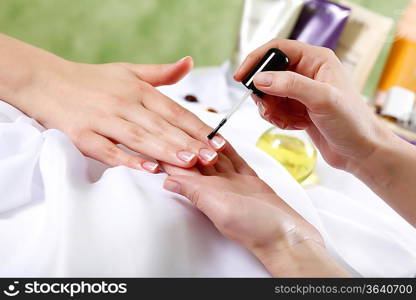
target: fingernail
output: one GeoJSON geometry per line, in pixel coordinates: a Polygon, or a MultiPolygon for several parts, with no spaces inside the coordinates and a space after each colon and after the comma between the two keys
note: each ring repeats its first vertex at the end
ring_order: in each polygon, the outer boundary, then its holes
{"type": "Polygon", "coordinates": [[[214,160],[217,157],[218,153],[210,149],[201,149],[199,152],[199,156],[200,156],[202,160],[210,162],[210,161],[214,160]]]}
{"type": "Polygon", "coordinates": [[[177,63],[178,63],[182,62],[191,56],[186,56],[177,61],[177,63]]]}
{"type": "Polygon", "coordinates": [[[180,151],[177,153],[177,157],[181,160],[187,163],[188,163],[193,160],[196,156],[195,154],[187,151],[180,151]]]}
{"type": "Polygon", "coordinates": [[[164,183],[164,189],[165,189],[172,192],[176,193],[180,193],[180,184],[174,181],[170,180],[166,180],[164,183]]]}
{"type": "Polygon", "coordinates": [[[233,77],[237,76],[235,75],[238,74],[241,68],[241,64],[236,70],[233,75],[233,77]]]}
{"type": "Polygon", "coordinates": [[[213,146],[216,150],[220,149],[225,145],[226,141],[220,136],[217,135],[209,141],[213,146]]]}
{"type": "Polygon", "coordinates": [[[262,72],[255,74],[254,81],[256,85],[266,86],[264,87],[271,86],[273,78],[272,74],[263,72],[262,72]]]}
{"type": "Polygon", "coordinates": [[[151,172],[155,172],[159,166],[159,164],[153,162],[147,161],[145,162],[143,162],[142,165],[143,168],[151,172]]]}
{"type": "Polygon", "coordinates": [[[265,116],[266,108],[263,103],[259,101],[258,103],[257,101],[257,105],[260,115],[264,117],[265,116]]]}

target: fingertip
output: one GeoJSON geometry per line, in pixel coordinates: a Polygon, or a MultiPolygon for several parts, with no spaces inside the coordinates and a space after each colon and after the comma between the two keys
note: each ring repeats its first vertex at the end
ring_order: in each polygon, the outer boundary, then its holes
{"type": "Polygon", "coordinates": [[[170,177],[169,177],[164,181],[163,188],[166,190],[175,193],[180,194],[181,192],[181,185],[178,181],[177,179],[170,177]]]}
{"type": "Polygon", "coordinates": [[[145,161],[141,163],[141,167],[146,171],[150,173],[159,173],[160,169],[160,165],[157,163],[149,161],[145,161]]]}
{"type": "Polygon", "coordinates": [[[190,168],[194,166],[198,161],[198,156],[195,154],[191,152],[184,150],[182,151],[178,151],[176,154],[177,159],[179,160],[177,164],[176,165],[180,167],[186,168],[190,168]]]}
{"type": "Polygon", "coordinates": [[[176,64],[185,65],[188,70],[189,68],[189,70],[193,68],[194,62],[192,57],[190,56],[186,56],[182,58],[175,63],[176,64]]]}
{"type": "Polygon", "coordinates": [[[199,159],[199,163],[204,166],[211,166],[215,164],[217,162],[218,158],[218,153],[215,151],[211,149],[204,149],[206,148],[199,150],[199,154],[198,159],[199,159]]]}
{"type": "Polygon", "coordinates": [[[242,79],[241,76],[238,71],[233,74],[233,79],[238,82],[241,82],[242,79]]]}
{"type": "Polygon", "coordinates": [[[223,137],[218,134],[211,139],[208,139],[209,144],[215,149],[215,151],[219,152],[223,151],[226,145],[226,141],[223,137]]]}

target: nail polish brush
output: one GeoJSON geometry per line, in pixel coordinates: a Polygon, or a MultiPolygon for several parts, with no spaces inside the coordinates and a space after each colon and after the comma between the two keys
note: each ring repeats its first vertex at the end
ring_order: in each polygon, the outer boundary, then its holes
{"type": "Polygon", "coordinates": [[[287,56],[281,51],[275,48],[273,48],[268,51],[260,61],[250,72],[242,82],[243,85],[248,89],[238,102],[233,106],[227,114],[220,122],[218,125],[207,137],[210,141],[214,137],[219,130],[230,118],[241,106],[246,100],[248,98],[253,94],[261,98],[264,96],[264,93],[257,89],[254,85],[253,81],[254,77],[258,72],[271,71],[283,71],[287,69],[289,65],[289,60],[287,56]]]}

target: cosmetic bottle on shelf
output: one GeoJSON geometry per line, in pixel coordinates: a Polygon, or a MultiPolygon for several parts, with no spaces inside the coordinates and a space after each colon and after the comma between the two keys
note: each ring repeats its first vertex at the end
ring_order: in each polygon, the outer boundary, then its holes
{"type": "Polygon", "coordinates": [[[378,89],[374,103],[378,110],[383,110],[383,107],[387,99],[387,94],[390,89],[395,86],[404,88],[415,93],[416,91],[416,0],[414,0],[406,10],[398,25],[397,32],[395,39],[381,78],[379,82],[378,89]]]}
{"type": "Polygon", "coordinates": [[[350,15],[343,32],[340,38],[335,52],[349,73],[356,86],[359,90],[363,90],[379,56],[387,40],[393,26],[393,20],[349,1],[340,1],[341,4],[351,9],[350,15]]]}

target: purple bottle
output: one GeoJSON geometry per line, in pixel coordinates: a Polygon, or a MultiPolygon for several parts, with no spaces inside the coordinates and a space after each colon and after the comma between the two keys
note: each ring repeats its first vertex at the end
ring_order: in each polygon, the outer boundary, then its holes
{"type": "Polygon", "coordinates": [[[347,20],[350,14],[350,9],[327,0],[307,0],[304,5],[303,9],[289,39],[294,39],[317,46],[322,46],[335,50],[336,47],[347,20]]]}

